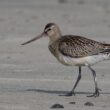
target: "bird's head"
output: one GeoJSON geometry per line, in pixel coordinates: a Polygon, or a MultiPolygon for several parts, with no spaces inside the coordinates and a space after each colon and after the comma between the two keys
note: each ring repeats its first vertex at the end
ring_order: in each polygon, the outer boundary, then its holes
{"type": "Polygon", "coordinates": [[[48,23],[45,27],[43,32],[39,35],[36,37],[35,37],[28,41],[22,44],[23,45],[25,45],[39,39],[43,37],[44,36],[48,36],[51,42],[52,41],[53,42],[54,41],[61,37],[61,32],[58,26],[54,23],[48,23]]]}

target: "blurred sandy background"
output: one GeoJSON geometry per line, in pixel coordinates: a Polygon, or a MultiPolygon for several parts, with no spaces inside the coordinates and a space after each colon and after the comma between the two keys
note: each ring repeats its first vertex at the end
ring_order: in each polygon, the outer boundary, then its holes
{"type": "Polygon", "coordinates": [[[63,94],[71,90],[76,79],[78,74],[77,67],[66,67],[62,65],[52,56],[48,50],[48,38],[44,38],[31,44],[25,46],[21,46],[20,44],[39,34],[43,31],[45,25],[50,22],[54,22],[58,24],[61,29],[63,34],[75,34],[84,36],[93,39],[104,42],[110,43],[110,0],[0,0],[0,110],[49,110],[52,105],[56,103],[59,103],[63,105],[65,110],[110,110],[110,61],[104,62],[94,66],[95,71],[96,69],[99,86],[102,89],[100,97],[96,98],[87,98],[86,96],[94,91],[94,85],[92,76],[89,70],[86,68],[83,69],[82,79],[76,90],[77,93],[76,96],[68,97],[62,97],[58,94],[63,94]],[[88,107],[83,105],[88,101],[92,102],[95,105],[92,107],[88,107]],[[77,103],[74,105],[68,103],[73,101],[77,103]]]}

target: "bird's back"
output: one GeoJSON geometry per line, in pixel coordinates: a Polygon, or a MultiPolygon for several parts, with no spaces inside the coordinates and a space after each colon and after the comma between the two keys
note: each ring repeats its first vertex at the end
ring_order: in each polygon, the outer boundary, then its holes
{"type": "Polygon", "coordinates": [[[110,52],[110,44],[104,44],[90,39],[83,37],[79,36],[67,35],[69,36],[64,36],[60,39],[59,40],[58,46],[59,52],[61,52],[63,55],[71,57],[78,58],[82,57],[95,55],[98,54],[108,52],[106,51],[110,52]]]}

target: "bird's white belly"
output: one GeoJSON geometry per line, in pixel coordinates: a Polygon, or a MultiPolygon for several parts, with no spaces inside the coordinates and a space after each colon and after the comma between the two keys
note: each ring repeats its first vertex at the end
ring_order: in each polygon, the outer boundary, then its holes
{"type": "Polygon", "coordinates": [[[110,58],[108,55],[101,54],[99,55],[88,56],[80,58],[73,58],[66,56],[65,56],[61,54],[60,54],[58,58],[58,59],[62,64],[72,66],[80,66],[78,65],[84,66],[90,64],[88,65],[93,65],[104,60],[106,60],[110,58]]]}

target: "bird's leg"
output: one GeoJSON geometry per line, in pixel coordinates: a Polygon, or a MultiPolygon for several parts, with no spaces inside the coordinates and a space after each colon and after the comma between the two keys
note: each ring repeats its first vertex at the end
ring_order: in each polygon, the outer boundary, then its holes
{"type": "Polygon", "coordinates": [[[91,71],[93,75],[95,86],[95,92],[91,95],[86,97],[97,97],[101,94],[100,93],[99,91],[101,91],[101,89],[99,89],[97,83],[96,74],[95,70],[92,69],[91,66],[88,66],[88,67],[91,71]]]}
{"type": "Polygon", "coordinates": [[[73,87],[73,88],[70,92],[65,95],[67,96],[72,96],[74,94],[75,96],[75,92],[74,91],[78,84],[81,78],[81,66],[79,66],[79,74],[76,81],[74,86],[73,87]]]}

